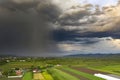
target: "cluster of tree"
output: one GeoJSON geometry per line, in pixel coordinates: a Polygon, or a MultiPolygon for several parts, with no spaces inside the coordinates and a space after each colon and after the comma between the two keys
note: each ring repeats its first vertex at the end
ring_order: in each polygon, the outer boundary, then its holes
{"type": "Polygon", "coordinates": [[[5,60],[0,60],[0,65],[3,65],[7,63],[7,61],[5,60]]]}

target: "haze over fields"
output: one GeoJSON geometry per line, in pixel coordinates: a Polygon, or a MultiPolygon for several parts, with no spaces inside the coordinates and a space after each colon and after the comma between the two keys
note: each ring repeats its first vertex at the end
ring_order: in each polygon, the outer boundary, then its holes
{"type": "Polygon", "coordinates": [[[111,53],[115,54],[120,52],[120,1],[118,0],[103,0],[105,1],[99,0],[0,0],[0,54],[12,55],[25,56],[57,56],[73,54],[81,54],[94,53],[92,54],[99,53],[103,53],[107,54],[111,53]]]}

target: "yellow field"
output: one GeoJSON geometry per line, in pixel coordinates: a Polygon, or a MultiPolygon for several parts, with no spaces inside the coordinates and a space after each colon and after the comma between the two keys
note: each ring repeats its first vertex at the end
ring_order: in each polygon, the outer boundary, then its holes
{"type": "Polygon", "coordinates": [[[36,80],[45,80],[45,79],[41,73],[34,73],[33,75],[33,79],[36,80]]]}

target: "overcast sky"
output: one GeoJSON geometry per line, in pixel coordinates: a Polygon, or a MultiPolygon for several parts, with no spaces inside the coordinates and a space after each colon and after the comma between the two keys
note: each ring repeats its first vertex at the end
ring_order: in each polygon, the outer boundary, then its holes
{"type": "Polygon", "coordinates": [[[9,55],[36,56],[56,56],[74,54],[85,54],[90,53],[94,54],[99,53],[103,53],[107,54],[112,53],[119,53],[120,51],[120,2],[117,0],[103,0],[105,1],[99,0],[43,0],[0,0],[0,53],[3,54],[9,55]]]}

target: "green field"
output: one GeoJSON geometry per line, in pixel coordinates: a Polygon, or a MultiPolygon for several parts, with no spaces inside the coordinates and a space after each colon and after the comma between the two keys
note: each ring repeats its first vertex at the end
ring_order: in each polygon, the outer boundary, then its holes
{"type": "Polygon", "coordinates": [[[92,75],[82,72],[72,69],[67,67],[63,67],[62,69],[66,70],[79,75],[87,78],[90,80],[104,80],[104,79],[96,77],[92,75]]]}
{"type": "MultiPolygon", "coordinates": [[[[91,57],[93,58],[89,57],[83,58],[84,57],[78,58],[80,57],[74,58],[32,58],[31,60],[23,62],[21,62],[18,60],[12,61],[3,65],[0,65],[0,69],[4,71],[3,72],[5,75],[7,71],[8,72],[11,68],[23,68],[21,69],[25,70],[24,76],[23,76],[22,80],[34,80],[33,77],[32,69],[34,69],[34,67],[39,67],[41,69],[41,73],[40,73],[44,78],[44,80],[83,80],[81,79],[86,78],[88,80],[105,80],[97,77],[96,77],[92,74],[85,72],[74,69],[76,67],[80,68],[83,67],[88,69],[100,71],[110,73],[108,74],[112,74],[119,75],[120,77],[120,57],[116,56],[118,57],[111,57],[97,58],[91,57]]],[[[0,80],[13,80],[11,79],[7,79],[7,77],[1,77],[0,80]]],[[[39,75],[38,77],[40,77],[39,75]]]]}
{"type": "Polygon", "coordinates": [[[45,79],[48,80],[54,80],[52,76],[46,71],[45,71],[42,73],[45,79]]]}
{"type": "Polygon", "coordinates": [[[109,66],[97,67],[91,67],[89,68],[97,70],[101,71],[108,72],[113,74],[120,75],[120,65],[107,65],[109,66]]]}
{"type": "Polygon", "coordinates": [[[32,72],[26,72],[24,75],[22,80],[32,80],[33,76],[32,72]]]}
{"type": "Polygon", "coordinates": [[[57,69],[52,68],[54,69],[49,69],[48,72],[53,76],[54,80],[79,80],[79,79],[75,77],[64,72],[57,69]]]}

